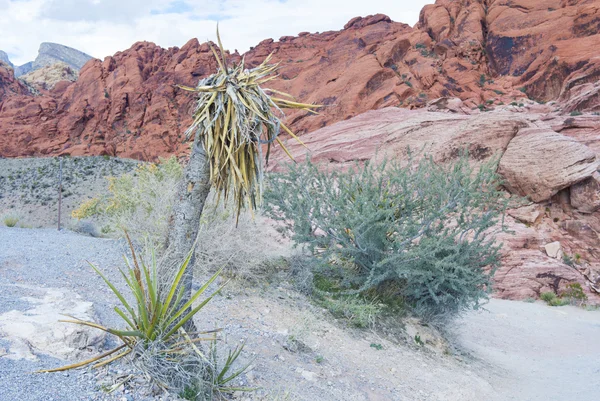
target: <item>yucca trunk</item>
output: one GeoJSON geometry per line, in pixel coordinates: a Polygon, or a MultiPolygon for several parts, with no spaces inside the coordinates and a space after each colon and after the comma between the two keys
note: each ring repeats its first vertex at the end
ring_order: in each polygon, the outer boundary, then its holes
{"type": "MultiPolygon", "coordinates": [[[[208,159],[201,140],[196,137],[192,147],[188,163],[184,170],[184,175],[178,187],[172,214],[169,220],[169,227],[166,250],[162,259],[160,274],[162,284],[168,286],[176,271],[177,267],[186,257],[194,245],[199,232],[200,220],[206,200],[211,188],[210,171],[210,163],[208,159]]],[[[185,289],[184,304],[189,298],[192,287],[195,252],[190,262],[191,268],[187,269],[182,279],[182,283],[185,289]]],[[[196,330],[187,330],[191,332],[196,330]]]]}

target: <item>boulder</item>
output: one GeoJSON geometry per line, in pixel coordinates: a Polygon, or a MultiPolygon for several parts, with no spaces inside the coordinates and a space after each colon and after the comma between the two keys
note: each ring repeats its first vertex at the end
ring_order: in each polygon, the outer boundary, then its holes
{"type": "Polygon", "coordinates": [[[42,354],[61,359],[73,359],[85,356],[89,357],[90,349],[102,343],[105,338],[104,332],[93,328],[58,321],[68,315],[83,320],[90,321],[94,320],[93,302],[84,301],[81,296],[67,289],[43,288],[38,289],[31,287],[19,285],[19,290],[34,294],[21,298],[31,306],[26,310],[13,310],[0,314],[0,333],[3,339],[9,342],[9,348],[4,357],[10,359],[16,359],[37,360],[37,354],[42,354]]]}
{"type": "Polygon", "coordinates": [[[556,242],[549,243],[543,246],[546,252],[546,254],[550,257],[556,259],[561,259],[561,258],[563,254],[560,242],[556,241],[556,242]]]}
{"type": "Polygon", "coordinates": [[[592,176],[572,186],[571,187],[570,194],[571,204],[574,208],[583,213],[592,213],[600,209],[600,173],[594,172],[592,176]]]}
{"type": "Polygon", "coordinates": [[[600,163],[594,152],[584,145],[568,137],[544,128],[530,128],[521,130],[517,136],[511,141],[500,161],[499,172],[505,179],[505,185],[511,192],[528,197],[535,202],[546,201],[561,190],[584,180],[589,177],[597,170],[600,163]]]}
{"type": "Polygon", "coordinates": [[[513,209],[508,210],[507,213],[511,216],[518,220],[529,224],[533,224],[539,218],[540,214],[540,207],[535,204],[524,206],[519,208],[513,209]]]}

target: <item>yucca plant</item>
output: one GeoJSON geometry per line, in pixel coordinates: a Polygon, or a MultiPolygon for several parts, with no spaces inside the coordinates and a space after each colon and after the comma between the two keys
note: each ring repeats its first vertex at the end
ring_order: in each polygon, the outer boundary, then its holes
{"type": "Polygon", "coordinates": [[[283,131],[303,145],[302,141],[281,120],[283,108],[300,109],[316,114],[314,109],[322,106],[296,102],[291,95],[272,89],[262,88],[261,86],[277,77],[276,72],[279,64],[269,64],[272,53],[256,68],[246,69],[244,58],[237,64],[228,67],[226,55],[217,29],[219,52],[211,45],[212,50],[219,67],[218,72],[200,81],[195,88],[183,86],[178,87],[199,94],[192,124],[186,132],[187,137],[201,140],[210,162],[210,180],[217,193],[223,194],[225,201],[232,190],[238,214],[244,206],[255,210],[262,193],[263,144],[266,146],[265,160],[268,164],[272,143],[277,142],[289,157],[294,159],[278,136],[283,131]]]}
{"type": "MultiPolygon", "coordinates": [[[[178,270],[166,292],[162,293],[157,270],[157,261],[153,248],[149,247],[151,255],[149,265],[143,259],[138,257],[129,237],[126,233],[131,252],[131,261],[124,257],[127,269],[121,272],[134,302],[129,301],[105,275],[94,265],[90,263],[91,267],[99,274],[122,304],[113,309],[122,319],[127,329],[118,329],[108,328],[96,323],[85,321],[72,317],[61,321],[95,328],[118,337],[121,343],[118,347],[93,358],[72,365],[40,371],[45,372],[63,371],[90,365],[95,368],[111,363],[129,354],[133,354],[133,360],[137,357],[146,358],[146,353],[151,350],[162,359],[177,364],[187,358],[181,354],[192,353],[192,360],[199,356],[209,364],[209,357],[204,355],[194,344],[200,341],[215,341],[218,329],[188,334],[183,327],[197,313],[222,289],[225,283],[196,306],[192,304],[200,298],[217,278],[223,269],[218,270],[211,278],[188,299],[183,301],[186,290],[182,283],[182,278],[189,266],[193,251],[190,251],[178,270]]],[[[167,387],[169,383],[160,383],[167,387]]]]}

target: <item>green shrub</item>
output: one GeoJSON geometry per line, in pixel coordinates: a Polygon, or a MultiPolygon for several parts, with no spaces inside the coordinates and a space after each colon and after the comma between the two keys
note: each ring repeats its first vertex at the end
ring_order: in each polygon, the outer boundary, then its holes
{"type": "Polygon", "coordinates": [[[555,298],[549,301],[548,304],[550,306],[563,306],[571,304],[569,303],[571,302],[567,299],[560,297],[555,297],[555,298]]]}
{"type": "Polygon", "coordinates": [[[481,74],[479,80],[480,81],[478,83],[480,87],[483,87],[485,84],[487,80],[486,76],[484,75],[486,74],[481,74]]]}
{"type": "Polygon", "coordinates": [[[562,292],[561,297],[568,299],[572,302],[579,305],[585,304],[588,299],[587,295],[584,292],[582,286],[578,283],[571,283],[566,286],[566,289],[562,292]]]}
{"type": "Polygon", "coordinates": [[[547,303],[549,303],[555,299],[557,297],[555,293],[551,292],[544,292],[540,294],[540,298],[547,303]]]}
{"type": "Polygon", "coordinates": [[[577,111],[572,111],[570,114],[570,116],[581,116],[583,113],[580,111],[579,111],[575,110],[577,111]]]}
{"type": "Polygon", "coordinates": [[[489,292],[494,268],[499,264],[498,249],[493,234],[488,229],[496,224],[506,208],[506,198],[498,188],[499,178],[496,173],[497,161],[486,162],[478,170],[470,167],[467,157],[463,156],[454,165],[438,166],[429,158],[424,158],[413,166],[404,167],[397,163],[367,164],[352,168],[345,172],[320,171],[317,166],[309,162],[291,166],[289,172],[271,177],[265,199],[265,210],[268,215],[281,222],[296,244],[307,246],[318,262],[311,265],[316,278],[325,277],[337,287],[322,292],[335,296],[343,295],[384,296],[386,302],[405,304],[417,315],[426,319],[442,319],[479,305],[489,292]]]}
{"type": "Polygon", "coordinates": [[[15,216],[5,216],[3,220],[5,226],[8,227],[15,227],[19,221],[19,217],[15,216]]]}

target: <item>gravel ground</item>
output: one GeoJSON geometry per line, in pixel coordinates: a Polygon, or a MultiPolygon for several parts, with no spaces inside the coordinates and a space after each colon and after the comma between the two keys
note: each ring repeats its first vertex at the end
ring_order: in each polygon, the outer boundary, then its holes
{"type": "MultiPolygon", "coordinates": [[[[261,387],[259,391],[240,398],[256,400],[304,400],[493,401],[570,401],[595,399],[600,385],[600,341],[600,312],[571,307],[552,308],[543,304],[492,300],[487,306],[487,312],[474,312],[466,315],[449,329],[457,353],[430,352],[419,345],[366,330],[348,330],[284,283],[226,291],[211,302],[196,323],[201,328],[223,327],[229,346],[244,341],[247,345],[242,354],[242,363],[251,362],[253,367],[234,384],[261,387]],[[295,340],[297,349],[290,349],[291,339],[295,340]]],[[[96,264],[117,283],[121,256],[127,250],[124,243],[113,240],[93,238],[65,231],[0,227],[0,314],[13,310],[28,310],[29,304],[23,297],[32,295],[39,288],[66,288],[93,302],[98,321],[108,326],[119,326],[120,322],[112,311],[113,297],[100,278],[92,272],[85,260],[96,264]]],[[[63,366],[66,362],[38,354],[38,361],[12,360],[2,357],[2,350],[10,347],[0,334],[0,401],[72,401],[87,400],[136,401],[159,400],[136,392],[135,388],[108,396],[98,388],[98,377],[103,375],[83,370],[52,374],[30,374],[35,370],[63,366]]],[[[112,370],[109,375],[128,374],[112,370]]]]}
{"type": "MultiPolygon", "coordinates": [[[[124,249],[122,245],[113,240],[97,239],[65,231],[58,232],[51,229],[25,229],[0,227],[0,313],[10,310],[27,310],[29,304],[20,298],[32,295],[30,290],[16,285],[33,285],[42,288],[69,288],[80,294],[85,294],[85,299],[94,301],[99,320],[107,324],[119,324],[111,312],[112,306],[107,300],[112,299],[99,277],[92,273],[86,259],[97,264],[112,277],[116,277],[114,268],[120,261],[121,252],[115,252],[115,248],[124,249]]],[[[62,366],[66,362],[39,354],[39,361],[11,360],[0,357],[0,401],[49,401],[88,400],[99,399],[104,395],[96,391],[96,382],[93,376],[83,371],[72,371],[67,373],[47,374],[30,374],[34,371],[62,366]]]]}

